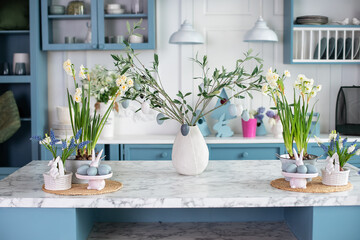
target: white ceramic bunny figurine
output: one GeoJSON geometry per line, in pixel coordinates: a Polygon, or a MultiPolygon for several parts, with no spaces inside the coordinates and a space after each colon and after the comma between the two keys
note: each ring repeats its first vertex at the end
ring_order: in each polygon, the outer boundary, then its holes
{"type": "Polygon", "coordinates": [[[99,165],[101,160],[101,156],[103,152],[103,149],[99,152],[97,156],[96,157],[95,151],[93,148],[92,153],[92,162],[90,164],[91,167],[96,167],[97,169],[99,165]]]}
{"type": "MultiPolygon", "coordinates": [[[[290,184],[291,188],[301,188],[305,189],[306,187],[307,182],[306,178],[298,178],[292,177],[290,180],[290,184]]],[[[295,164],[298,166],[304,165],[303,160],[303,155],[304,149],[302,149],[302,150],[299,157],[295,149],[293,149],[293,151],[295,158],[295,164]]]]}
{"type": "Polygon", "coordinates": [[[340,170],[339,157],[337,153],[335,153],[330,157],[329,155],[326,159],[326,164],[325,169],[330,175],[333,172],[339,172],[340,170]]]}
{"type": "Polygon", "coordinates": [[[49,166],[51,166],[50,171],[49,169],[48,173],[51,177],[55,179],[59,176],[63,176],[65,173],[63,163],[60,157],[58,156],[57,158],[50,161],[48,165],[49,166]]]}

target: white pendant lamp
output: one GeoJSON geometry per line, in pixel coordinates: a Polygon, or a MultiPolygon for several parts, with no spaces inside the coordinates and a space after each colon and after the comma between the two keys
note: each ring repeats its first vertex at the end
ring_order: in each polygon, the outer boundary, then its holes
{"type": "Polygon", "coordinates": [[[168,43],[175,44],[186,44],[190,45],[199,44],[203,44],[204,42],[203,36],[201,34],[194,30],[193,26],[186,20],[185,20],[178,31],[173,33],[170,38],[168,43]]]}
{"type": "Polygon", "coordinates": [[[244,40],[246,42],[277,42],[278,40],[276,33],[269,28],[264,20],[261,15],[262,13],[262,0],[260,0],[260,15],[253,28],[249,30],[245,33],[244,40]]]}

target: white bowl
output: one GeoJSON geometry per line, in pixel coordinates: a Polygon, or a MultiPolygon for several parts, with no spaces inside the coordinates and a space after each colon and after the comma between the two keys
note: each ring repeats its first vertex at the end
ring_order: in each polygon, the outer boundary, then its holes
{"type": "Polygon", "coordinates": [[[119,4],[107,4],[106,7],[107,10],[114,9],[120,9],[121,7],[121,5],[119,4]]]}
{"type": "Polygon", "coordinates": [[[133,35],[129,36],[129,42],[132,43],[143,43],[144,41],[144,40],[143,36],[142,36],[133,35]]]}
{"type": "Polygon", "coordinates": [[[120,8],[118,9],[107,9],[106,12],[108,14],[122,14],[126,11],[124,9],[120,8]]]}

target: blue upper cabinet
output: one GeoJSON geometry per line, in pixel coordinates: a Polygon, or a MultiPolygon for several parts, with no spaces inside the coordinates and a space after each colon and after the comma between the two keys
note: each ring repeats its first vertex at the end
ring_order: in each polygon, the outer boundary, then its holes
{"type": "Polygon", "coordinates": [[[350,1],[346,4],[342,1],[336,1],[320,0],[316,1],[310,0],[290,0],[284,2],[284,64],[307,64],[311,63],[334,64],[356,64],[360,63],[360,26],[353,22],[352,18],[358,16],[357,10],[360,8],[360,1],[350,1]],[[334,22],[348,18],[349,22],[344,26],[334,22]]]}
{"type": "Polygon", "coordinates": [[[65,14],[52,14],[50,8],[51,4],[51,0],[41,0],[42,22],[42,50],[120,50],[125,48],[122,42],[124,38],[129,39],[134,49],[155,49],[155,0],[140,0],[138,6],[133,3],[137,1],[111,0],[94,0],[76,1],[83,3],[84,8],[83,14],[78,15],[68,14],[67,7],[75,1],[63,0],[57,3],[65,7],[65,14]],[[136,33],[143,35],[142,39],[136,36],[129,38],[127,31],[126,23],[129,22],[131,26],[141,19],[143,20],[142,25],[143,29],[139,30],[136,33]]]}

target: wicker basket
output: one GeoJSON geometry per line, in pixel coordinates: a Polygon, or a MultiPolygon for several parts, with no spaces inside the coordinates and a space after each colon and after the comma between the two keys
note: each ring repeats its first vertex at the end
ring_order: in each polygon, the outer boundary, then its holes
{"type": "Polygon", "coordinates": [[[71,188],[72,172],[65,172],[67,173],[63,176],[59,176],[55,179],[47,173],[44,173],[43,175],[44,177],[45,189],[50,190],[66,190],[71,188]]]}
{"type": "Polygon", "coordinates": [[[349,174],[350,170],[345,168],[344,171],[337,172],[333,172],[330,174],[323,168],[322,170],[321,168],[322,174],[322,182],[324,185],[335,186],[340,186],[347,185],[348,183],[349,174]]]}

